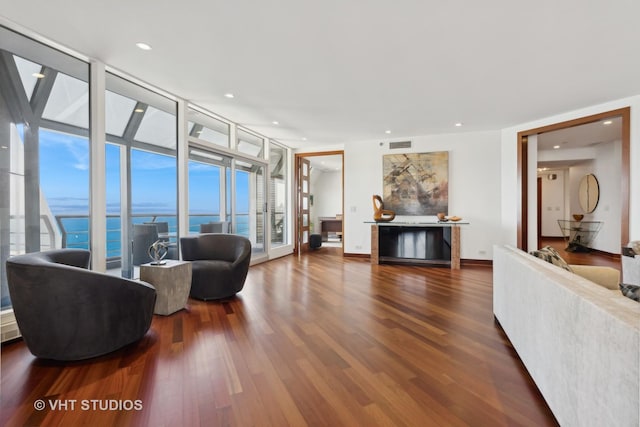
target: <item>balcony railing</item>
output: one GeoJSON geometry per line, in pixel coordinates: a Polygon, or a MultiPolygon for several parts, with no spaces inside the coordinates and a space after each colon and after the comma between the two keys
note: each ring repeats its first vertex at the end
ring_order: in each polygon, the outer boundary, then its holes
{"type": "MultiPolygon", "coordinates": [[[[89,215],[56,215],[53,219],[46,215],[41,215],[41,250],[53,249],[57,247],[89,249],[89,215]]],[[[122,244],[121,240],[122,228],[120,215],[111,214],[107,216],[106,233],[106,251],[107,261],[119,261],[122,253],[122,244]]],[[[157,213],[132,214],[132,220],[134,224],[146,222],[167,222],[169,226],[169,233],[175,235],[177,231],[177,216],[157,213]]],[[[12,216],[10,251],[11,255],[25,253],[25,232],[12,230],[25,230],[17,222],[25,219],[17,216],[12,216]]],[[[285,237],[284,232],[284,212],[272,212],[271,229],[272,243],[279,244],[284,244],[285,237]]],[[[200,224],[220,220],[219,214],[213,213],[189,214],[189,234],[199,233],[200,224]]],[[[250,214],[236,214],[236,233],[250,238],[250,214]]],[[[259,227],[256,231],[258,245],[264,243],[264,235],[262,225],[262,221],[258,220],[259,227]]],[[[260,219],[263,213],[258,211],[255,215],[260,219]]]]}

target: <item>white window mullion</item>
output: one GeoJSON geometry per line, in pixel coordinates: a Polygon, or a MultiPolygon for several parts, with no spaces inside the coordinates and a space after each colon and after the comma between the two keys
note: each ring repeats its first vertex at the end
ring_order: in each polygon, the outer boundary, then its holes
{"type": "Polygon", "coordinates": [[[189,189],[188,174],[189,152],[188,136],[187,103],[183,100],[178,100],[177,105],[177,127],[178,131],[177,140],[177,162],[178,202],[178,243],[180,236],[187,236],[189,233],[189,189]]]}
{"type": "Polygon", "coordinates": [[[91,61],[90,68],[90,185],[90,241],[92,269],[102,272],[106,271],[106,190],[105,185],[106,163],[105,100],[105,88],[106,82],[105,65],[97,61],[91,61]]]}

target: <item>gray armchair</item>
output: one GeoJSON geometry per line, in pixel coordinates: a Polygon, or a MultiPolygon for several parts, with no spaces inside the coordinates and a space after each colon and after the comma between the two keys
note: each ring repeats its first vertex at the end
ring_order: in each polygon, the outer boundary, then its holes
{"type": "Polygon", "coordinates": [[[200,233],[231,233],[231,223],[227,221],[212,221],[208,223],[200,224],[200,233]]]}
{"type": "Polygon", "coordinates": [[[151,324],[156,296],[155,288],[145,282],[135,281],[88,270],[90,252],[82,249],[61,249],[14,256],[6,261],[9,292],[18,326],[25,342],[31,353],[40,358],[69,361],[87,359],[111,352],[141,339],[147,332],[151,324]]]}
{"type": "Polygon", "coordinates": [[[181,248],[183,260],[192,262],[192,282],[190,296],[202,300],[210,300],[228,298],[241,291],[244,285],[248,272],[251,256],[251,242],[246,238],[238,235],[228,234],[204,234],[197,236],[181,237],[181,248]]]}

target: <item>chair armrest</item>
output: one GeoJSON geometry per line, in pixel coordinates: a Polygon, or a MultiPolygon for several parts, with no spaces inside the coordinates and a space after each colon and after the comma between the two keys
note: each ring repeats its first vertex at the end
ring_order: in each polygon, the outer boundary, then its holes
{"type": "Polygon", "coordinates": [[[570,265],[571,270],[576,274],[593,282],[608,289],[619,290],[620,276],[619,270],[609,267],[604,266],[582,265],[570,265]]]}

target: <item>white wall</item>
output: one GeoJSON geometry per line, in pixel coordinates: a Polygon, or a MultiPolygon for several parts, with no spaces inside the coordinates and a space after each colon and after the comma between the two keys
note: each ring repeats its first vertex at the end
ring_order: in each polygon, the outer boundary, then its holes
{"type": "Polygon", "coordinates": [[[313,223],[313,233],[320,233],[320,223],[317,217],[334,217],[342,212],[342,171],[323,171],[312,167],[310,181],[310,192],[314,197],[314,202],[311,208],[311,219],[313,223]]]}
{"type": "Polygon", "coordinates": [[[621,208],[620,186],[621,172],[618,166],[621,156],[621,140],[612,143],[602,144],[596,148],[596,156],[592,161],[570,168],[570,175],[569,196],[572,213],[581,213],[585,215],[583,221],[603,221],[603,226],[591,244],[592,248],[611,253],[620,253],[620,247],[624,242],[620,242],[621,216],[621,208]],[[600,192],[598,204],[593,213],[585,213],[580,206],[578,196],[578,190],[581,179],[588,174],[593,174],[598,181],[600,192]]]}
{"type": "MultiPolygon", "coordinates": [[[[502,160],[500,166],[501,216],[500,221],[502,234],[500,239],[503,244],[517,245],[517,224],[520,202],[518,195],[517,164],[517,132],[523,131],[604,112],[631,106],[630,174],[629,223],[629,232],[630,240],[640,240],[640,96],[634,96],[581,109],[518,125],[501,131],[501,156],[502,160]]],[[[537,220],[536,205],[529,205],[530,228],[537,220]]],[[[614,253],[619,253],[619,247],[614,253]]],[[[617,234],[621,234],[619,228],[617,234]]]]}
{"type": "MultiPolygon", "coordinates": [[[[492,259],[492,244],[517,244],[517,224],[520,205],[517,175],[517,132],[626,107],[631,107],[630,188],[630,240],[640,240],[640,95],[580,109],[495,131],[394,138],[394,140],[413,140],[412,152],[450,151],[450,206],[449,213],[469,219],[472,224],[462,228],[461,256],[465,259],[492,259]]],[[[370,225],[363,222],[372,220],[373,207],[371,196],[382,192],[382,155],[390,153],[386,143],[380,147],[380,140],[352,142],[331,149],[345,149],[344,167],[345,253],[370,254],[370,225]]],[[[534,230],[537,222],[536,204],[529,204],[529,218],[534,230]]],[[[310,152],[327,151],[327,147],[312,147],[298,152],[310,152]]],[[[617,253],[609,243],[597,244],[608,252],[617,253]]],[[[565,202],[566,214],[574,213],[565,202]]]]}
{"type": "MultiPolygon", "coordinates": [[[[412,140],[411,150],[389,150],[386,142],[381,145],[380,140],[372,141],[350,142],[345,145],[344,172],[345,186],[345,220],[344,253],[370,254],[370,225],[364,221],[372,221],[373,210],[372,195],[382,193],[382,155],[396,153],[418,153],[442,151],[449,151],[449,215],[457,215],[469,220],[472,224],[461,227],[461,257],[465,259],[492,259],[492,245],[501,234],[501,136],[499,131],[492,131],[397,138],[400,140],[412,140]]],[[[396,221],[408,220],[417,222],[421,217],[398,217],[396,221]]]]}
{"type": "Polygon", "coordinates": [[[568,215],[565,211],[565,170],[549,170],[537,174],[541,179],[541,190],[542,194],[541,207],[541,235],[544,237],[563,237],[557,221],[567,219],[568,215]],[[556,178],[554,181],[547,178],[551,174],[555,174],[556,178]]]}

